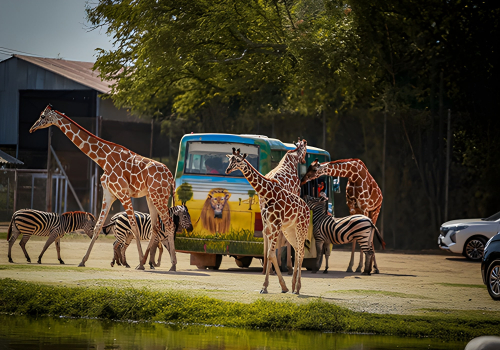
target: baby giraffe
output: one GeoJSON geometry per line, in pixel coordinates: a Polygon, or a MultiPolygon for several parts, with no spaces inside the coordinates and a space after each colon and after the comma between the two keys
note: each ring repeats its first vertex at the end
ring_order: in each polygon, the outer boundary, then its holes
{"type": "MultiPolygon", "coordinates": [[[[246,159],[246,154],[240,154],[240,150],[233,149],[233,155],[227,155],[229,162],[226,172],[226,175],[236,170],[240,170],[255,190],[261,202],[261,214],[264,225],[264,234],[270,242],[266,253],[268,260],[272,262],[278,276],[283,293],[289,292],[279,268],[275,252],[275,247],[281,232],[295,250],[295,264],[292,279],[292,292],[298,295],[301,287],[301,268],[304,255],[304,243],[307,236],[310,220],[310,212],[306,203],[298,196],[283,189],[275,179],[268,179],[258,172],[246,159]]],[[[270,264],[267,264],[265,281],[262,289],[260,293],[268,293],[267,289],[269,282],[270,264]]]]}

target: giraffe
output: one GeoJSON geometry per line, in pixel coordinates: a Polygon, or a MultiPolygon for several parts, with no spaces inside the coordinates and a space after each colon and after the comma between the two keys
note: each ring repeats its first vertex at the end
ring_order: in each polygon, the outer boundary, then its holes
{"type": "MultiPolygon", "coordinates": [[[[30,129],[30,133],[40,129],[55,125],[84,153],[100,166],[104,172],[101,178],[103,193],[102,208],[87,252],[79,266],[84,267],[113,202],[118,199],[124,207],[131,225],[132,231],[136,240],[140,263],[137,269],[143,270],[147,256],[158,229],[157,225],[158,214],[169,232],[173,232],[174,223],[168,212],[168,200],[175,187],[172,174],[166,166],[156,161],[141,156],[120,145],[99,138],[80,126],[65,115],[48,105],[41,114],[39,118],[30,129]],[[142,251],[138,229],[130,197],[136,198],[146,196],[152,222],[152,236],[145,256],[142,251]]],[[[174,249],[171,270],[175,271],[176,258],[174,249]]]]}
{"type": "MultiPolygon", "coordinates": [[[[343,159],[330,162],[319,163],[317,159],[310,165],[307,172],[302,179],[301,184],[305,183],[324,175],[346,177],[348,178],[348,183],[346,189],[346,202],[349,208],[351,215],[360,214],[364,215],[370,218],[375,226],[381,209],[383,197],[380,189],[376,182],[369,172],[366,166],[361,160],[353,158],[354,159],[343,159]]],[[[354,240],[352,247],[351,258],[347,272],[352,272],[356,242],[354,240]]],[[[360,272],[363,264],[363,253],[361,253],[359,265],[355,272],[360,272]]],[[[374,273],[379,273],[375,257],[373,257],[374,261],[374,273]]]]}
{"type": "MultiPolygon", "coordinates": [[[[297,167],[299,163],[304,164],[307,150],[307,142],[304,138],[301,142],[300,137],[296,145],[296,149],[288,151],[277,166],[267,174],[264,177],[277,180],[280,186],[286,190],[300,197],[300,179],[298,173],[297,167]]],[[[286,242],[287,250],[287,260],[288,274],[292,274],[291,251],[290,243],[286,242]]],[[[267,260],[267,255],[264,253],[263,274],[265,274],[268,261],[267,260]]],[[[264,252],[266,252],[268,245],[267,236],[264,236],[264,252]]],[[[262,210],[264,204],[259,196],[259,203],[262,210]]],[[[281,239],[278,242],[278,249],[281,245],[281,239]]]]}
{"type": "MultiPolygon", "coordinates": [[[[229,162],[226,172],[226,175],[236,170],[240,170],[262,200],[262,218],[264,225],[264,229],[263,234],[266,235],[270,243],[267,253],[267,257],[274,265],[283,293],[289,292],[279,268],[274,248],[280,235],[282,233],[295,250],[295,264],[292,279],[292,293],[299,294],[301,286],[301,269],[304,253],[304,245],[308,232],[310,220],[310,212],[306,203],[299,197],[283,189],[275,179],[268,179],[258,172],[246,159],[246,154],[240,154],[240,150],[233,149],[233,155],[227,155],[229,162]]],[[[270,264],[267,264],[265,281],[262,289],[259,293],[266,294],[269,283],[270,264]]]]}

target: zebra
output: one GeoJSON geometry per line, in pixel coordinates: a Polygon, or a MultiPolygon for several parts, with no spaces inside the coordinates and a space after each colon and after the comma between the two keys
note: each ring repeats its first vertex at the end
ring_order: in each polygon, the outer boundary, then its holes
{"type": "Polygon", "coordinates": [[[25,255],[27,262],[31,263],[31,260],[26,250],[25,246],[32,235],[41,236],[48,236],[46,243],[38,258],[38,264],[41,264],[41,258],[48,247],[55,241],[58,258],[60,264],[64,264],[60,254],[60,240],[66,233],[84,229],[83,230],[91,239],[96,221],[94,216],[90,213],[78,211],[70,212],[59,214],[31,209],[23,209],[15,212],[12,217],[8,230],[7,241],[9,242],[8,255],[9,262],[13,263],[11,255],[12,246],[20,234],[22,234],[22,239],[19,243],[25,255]]]}
{"type": "MultiPolygon", "coordinates": [[[[191,219],[188,209],[185,205],[169,208],[169,214],[173,218],[175,227],[173,235],[165,231],[166,229],[160,218],[158,221],[160,228],[153,244],[149,263],[151,269],[160,266],[161,258],[163,251],[162,243],[167,248],[172,259],[172,253],[171,249],[175,249],[173,243],[176,233],[180,229],[185,229],[190,232],[193,230],[191,219]],[[158,263],[154,263],[154,256],[157,245],[160,249],[158,263]]],[[[123,265],[128,268],[130,267],[127,262],[125,252],[134,237],[132,233],[129,221],[126,212],[120,212],[112,217],[109,224],[103,227],[104,234],[108,236],[112,231],[116,239],[113,245],[114,254],[111,266],[113,267],[116,262],[119,265],[123,265]]],[[[139,212],[135,212],[136,221],[141,240],[150,240],[151,236],[151,219],[149,214],[139,212]]]]}
{"type": "Polygon", "coordinates": [[[328,247],[329,244],[343,244],[357,241],[366,257],[365,267],[363,273],[370,276],[372,268],[372,261],[374,256],[373,243],[373,231],[377,234],[378,239],[385,250],[385,244],[377,228],[368,217],[361,215],[353,215],[342,218],[334,218],[328,214],[327,200],[322,197],[317,199],[306,195],[305,200],[313,213],[313,235],[316,241],[316,246],[318,257],[316,263],[316,269],[312,271],[315,273],[320,269],[321,254],[325,251],[326,259],[326,266],[324,273],[328,273],[328,260],[330,253],[328,247]]]}

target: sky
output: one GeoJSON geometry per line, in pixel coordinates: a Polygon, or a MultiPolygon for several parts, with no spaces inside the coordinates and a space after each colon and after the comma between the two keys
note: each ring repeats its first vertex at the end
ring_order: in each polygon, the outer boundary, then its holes
{"type": "Polygon", "coordinates": [[[17,53],[23,55],[27,53],[36,56],[90,62],[95,62],[95,48],[112,49],[111,37],[107,36],[104,29],[89,31],[89,24],[85,18],[85,5],[88,1],[91,5],[98,0],[0,0],[0,61],[8,58],[17,53]]]}

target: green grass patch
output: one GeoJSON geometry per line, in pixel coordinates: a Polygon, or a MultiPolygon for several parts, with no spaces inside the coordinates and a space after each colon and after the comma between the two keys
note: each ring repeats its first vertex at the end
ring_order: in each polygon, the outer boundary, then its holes
{"type": "Polygon", "coordinates": [[[0,232],[0,240],[6,240],[7,238],[7,232],[0,232]]]}
{"type": "Polygon", "coordinates": [[[184,324],[207,324],[258,329],[312,330],[336,332],[362,332],[391,335],[422,337],[429,337],[454,340],[468,340],[481,335],[500,335],[500,320],[470,318],[466,315],[415,316],[403,315],[381,315],[355,312],[317,299],[301,304],[291,302],[274,302],[261,299],[248,304],[224,301],[204,296],[190,296],[174,291],[163,292],[146,289],[103,287],[64,287],[17,281],[3,278],[0,282],[0,312],[39,316],[43,315],[81,317],[91,317],[116,320],[163,321],[184,324]]]}
{"type": "Polygon", "coordinates": [[[470,288],[475,288],[486,289],[486,286],[481,284],[463,284],[445,283],[436,283],[443,286],[451,287],[470,288]]]}
{"type": "Polygon", "coordinates": [[[95,271],[105,271],[110,272],[110,269],[98,268],[91,268],[87,267],[83,268],[79,267],[74,267],[63,265],[59,265],[52,266],[42,265],[34,263],[29,264],[14,264],[0,265],[0,270],[21,270],[40,271],[44,271],[51,270],[59,272],[76,271],[80,272],[95,271]]]}
{"type": "Polygon", "coordinates": [[[387,296],[403,298],[422,299],[431,299],[429,298],[421,295],[413,294],[409,294],[396,292],[377,290],[360,290],[356,289],[354,290],[334,290],[326,292],[328,293],[337,293],[356,294],[365,295],[369,294],[376,295],[383,295],[387,296]]]}

